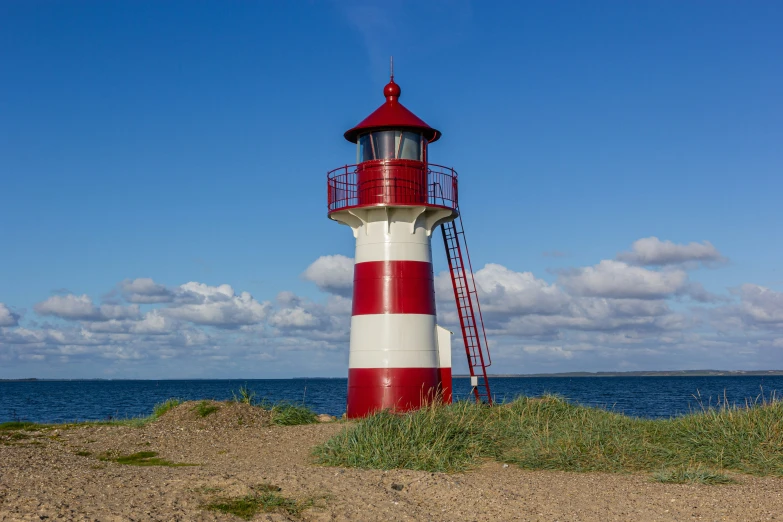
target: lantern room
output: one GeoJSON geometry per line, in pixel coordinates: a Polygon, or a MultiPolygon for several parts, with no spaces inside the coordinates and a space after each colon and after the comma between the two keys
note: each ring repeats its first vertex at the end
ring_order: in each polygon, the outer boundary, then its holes
{"type": "Polygon", "coordinates": [[[457,205],[457,184],[456,173],[451,169],[428,163],[428,145],[440,138],[441,133],[427,124],[400,103],[401,89],[392,76],[383,92],[386,102],[357,125],[344,133],[345,140],[356,144],[356,164],[337,169],[328,173],[329,212],[358,207],[379,206],[427,206],[444,207],[456,211],[457,205]]]}

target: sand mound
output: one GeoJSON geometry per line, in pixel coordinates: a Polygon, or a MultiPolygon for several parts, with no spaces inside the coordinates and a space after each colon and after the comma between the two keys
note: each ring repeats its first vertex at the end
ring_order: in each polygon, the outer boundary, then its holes
{"type": "Polygon", "coordinates": [[[183,403],[162,415],[155,423],[159,428],[184,430],[188,431],[240,429],[265,426],[269,426],[271,415],[269,411],[251,405],[232,402],[202,401],[189,401],[183,403]]]}
{"type": "Polygon", "coordinates": [[[421,471],[342,468],[313,465],[312,448],[340,432],[347,424],[335,422],[295,426],[271,425],[267,411],[243,404],[187,402],[171,410],[154,422],[136,426],[87,425],[41,431],[15,431],[5,434],[0,447],[0,521],[35,520],[120,520],[239,521],[235,516],[207,508],[211,502],[262,498],[262,492],[274,492],[268,504],[310,506],[295,516],[280,508],[271,513],[258,512],[253,520],[290,521],[385,521],[419,520],[464,522],[473,520],[584,521],[779,520],[783,509],[783,477],[736,476],[740,483],[717,486],[651,482],[649,474],[574,473],[524,470],[492,461],[468,473],[433,473],[421,471]],[[174,465],[140,466],[103,459],[103,455],[127,455],[147,451],[174,465]],[[219,408],[202,417],[211,405],[219,408]]]}

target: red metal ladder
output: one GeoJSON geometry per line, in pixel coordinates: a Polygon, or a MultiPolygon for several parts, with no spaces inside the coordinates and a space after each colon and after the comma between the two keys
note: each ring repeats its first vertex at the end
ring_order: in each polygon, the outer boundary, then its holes
{"type": "Polygon", "coordinates": [[[461,217],[459,215],[455,220],[441,226],[454,292],[471,379],[472,392],[478,402],[485,401],[488,405],[493,403],[486,369],[491,365],[491,361],[474,277],[461,217]]]}

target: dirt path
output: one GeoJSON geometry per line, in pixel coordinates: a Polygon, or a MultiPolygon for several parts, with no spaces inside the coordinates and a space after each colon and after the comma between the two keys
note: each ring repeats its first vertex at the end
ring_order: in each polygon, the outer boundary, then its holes
{"type": "Polygon", "coordinates": [[[367,521],[408,520],[457,521],[500,520],[622,521],[691,520],[783,520],[783,478],[738,477],[740,484],[720,486],[669,485],[651,482],[648,475],[587,474],[530,471],[489,463],[469,473],[455,474],[327,468],[311,464],[310,449],[343,428],[339,423],[288,427],[271,426],[258,409],[237,405],[223,405],[217,413],[201,419],[186,404],[142,428],[112,426],[21,432],[29,438],[0,436],[0,520],[240,520],[234,516],[205,509],[204,505],[218,497],[242,497],[262,483],[281,487],[280,495],[314,504],[299,515],[258,513],[254,520],[348,520],[367,521]],[[127,454],[152,450],[171,462],[199,464],[186,467],[137,467],[99,460],[107,452],[127,454]]]}

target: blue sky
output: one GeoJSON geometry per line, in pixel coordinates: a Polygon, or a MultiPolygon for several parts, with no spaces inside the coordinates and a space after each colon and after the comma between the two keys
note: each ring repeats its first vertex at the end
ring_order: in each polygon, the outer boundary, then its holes
{"type": "MultiPolygon", "coordinates": [[[[783,6],[774,2],[394,2],[97,2],[11,1],[0,4],[0,351],[0,377],[278,377],[346,374],[352,234],[326,217],[325,172],[356,158],[342,134],[380,105],[392,53],[403,103],[444,135],[430,150],[430,160],[458,169],[462,210],[479,284],[484,293],[493,348],[503,372],[708,368],[734,369],[783,368],[783,283],[782,262],[783,82],[783,6]]],[[[453,325],[453,313],[441,279],[439,293],[440,322],[453,325]]],[[[439,241],[434,243],[437,273],[445,269],[439,241]]]]}

